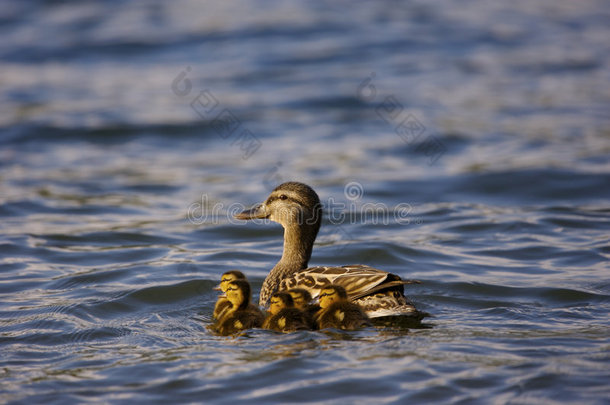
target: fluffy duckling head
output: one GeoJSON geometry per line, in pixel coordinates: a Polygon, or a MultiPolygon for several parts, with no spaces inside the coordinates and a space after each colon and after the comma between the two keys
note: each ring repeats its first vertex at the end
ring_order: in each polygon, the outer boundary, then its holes
{"type": "Polygon", "coordinates": [[[323,287],[320,292],[319,297],[319,304],[322,309],[326,309],[331,305],[336,302],[347,301],[347,294],[345,289],[341,286],[333,284],[330,284],[323,287]]]}
{"type": "Polygon", "coordinates": [[[311,302],[312,298],[311,294],[307,290],[300,288],[296,288],[288,291],[292,298],[294,302],[294,306],[303,311],[311,302]]]}
{"type": "Polygon", "coordinates": [[[213,289],[218,290],[225,292],[226,292],[228,284],[233,281],[236,280],[246,280],[245,276],[241,271],[237,270],[231,270],[227,272],[226,272],[222,275],[220,284],[213,289]]]}
{"type": "Polygon", "coordinates": [[[248,282],[244,280],[235,280],[227,284],[226,295],[227,300],[231,302],[233,309],[243,309],[247,307],[250,302],[251,296],[251,290],[250,286],[248,282]]]}
{"type": "Polygon", "coordinates": [[[272,315],[278,314],[282,309],[294,307],[293,299],[291,295],[285,292],[280,292],[273,294],[270,300],[270,304],[269,311],[272,315]]]}

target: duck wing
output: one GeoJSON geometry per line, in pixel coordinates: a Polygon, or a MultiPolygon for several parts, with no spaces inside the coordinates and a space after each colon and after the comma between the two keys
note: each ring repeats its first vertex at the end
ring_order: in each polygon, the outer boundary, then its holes
{"type": "Polygon", "coordinates": [[[371,318],[376,318],[390,316],[404,316],[420,320],[429,314],[418,311],[412,303],[404,294],[404,284],[420,284],[418,280],[403,280],[399,276],[365,265],[348,265],[339,267],[323,266],[307,268],[283,279],[279,284],[279,291],[294,288],[303,288],[308,290],[314,300],[318,297],[321,290],[326,284],[336,284],[345,287],[349,300],[360,305],[367,315],[371,318]]]}
{"type": "Polygon", "coordinates": [[[389,281],[381,283],[374,287],[366,291],[363,291],[356,294],[350,294],[349,296],[350,300],[355,301],[365,296],[371,295],[376,293],[380,291],[388,289],[392,287],[399,287],[399,289],[404,290],[398,286],[403,286],[407,284],[421,284],[420,280],[392,280],[394,281],[389,281]]]}
{"type": "Polygon", "coordinates": [[[347,265],[338,267],[324,266],[313,267],[302,270],[282,280],[279,285],[279,290],[287,290],[293,288],[303,288],[308,290],[311,294],[313,299],[317,298],[322,288],[328,284],[336,284],[345,288],[351,301],[388,288],[395,287],[403,291],[402,286],[403,284],[419,283],[413,280],[402,280],[399,276],[365,265],[347,265]]]}

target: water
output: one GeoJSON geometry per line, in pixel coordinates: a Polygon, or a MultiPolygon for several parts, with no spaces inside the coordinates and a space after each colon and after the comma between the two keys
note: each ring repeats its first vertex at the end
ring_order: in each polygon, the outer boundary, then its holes
{"type": "Polygon", "coordinates": [[[275,403],[541,403],[606,404],[609,398],[610,220],[610,8],[605,1],[521,1],[500,4],[475,0],[392,2],[243,2],[223,4],[182,1],[102,2],[4,1],[0,13],[0,295],[0,401],[6,403],[136,402],[275,403]],[[217,337],[208,332],[220,274],[235,267],[245,271],[257,293],[266,274],[281,253],[281,229],[275,224],[237,224],[230,213],[263,200],[274,184],[288,180],[303,181],[315,187],[328,210],[310,264],[367,264],[423,282],[406,288],[417,307],[433,314],[422,328],[374,328],[350,333],[304,332],[282,335],[256,330],[235,338],[217,337]]]}

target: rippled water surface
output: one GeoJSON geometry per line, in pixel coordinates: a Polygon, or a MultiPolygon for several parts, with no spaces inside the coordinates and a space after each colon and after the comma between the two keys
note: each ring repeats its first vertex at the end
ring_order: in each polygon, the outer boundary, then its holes
{"type": "Polygon", "coordinates": [[[610,396],[610,44],[610,8],[606,1],[520,1],[494,4],[485,1],[331,2],[70,2],[5,0],[0,11],[0,338],[0,403],[140,402],[259,403],[435,403],[606,404],[610,396]],[[213,289],[223,272],[236,267],[247,273],[257,295],[264,278],[281,253],[281,228],[275,224],[243,224],[232,219],[232,212],[263,200],[276,183],[298,179],[316,188],[327,210],[311,265],[365,263],[423,283],[406,287],[417,307],[432,314],[421,328],[381,327],[346,333],[333,331],[280,334],[255,329],[237,337],[218,337],[208,331],[217,294],[213,289]]]}

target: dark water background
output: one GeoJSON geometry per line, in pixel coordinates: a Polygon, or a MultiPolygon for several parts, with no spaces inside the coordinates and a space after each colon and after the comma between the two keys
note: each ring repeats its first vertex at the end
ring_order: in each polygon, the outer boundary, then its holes
{"type": "Polygon", "coordinates": [[[52,1],[2,1],[0,13],[0,403],[136,402],[263,403],[378,403],[607,404],[610,396],[610,5],[602,0],[342,2],[52,1]],[[241,207],[261,201],[276,183],[296,179],[314,186],[329,209],[310,264],[366,263],[424,283],[407,287],[410,296],[420,308],[433,314],[423,329],[369,329],[353,333],[307,332],[281,335],[255,330],[235,339],[213,336],[208,331],[220,273],[238,267],[250,277],[256,292],[281,251],[281,229],[276,225],[235,223],[230,214],[241,207]]]}

